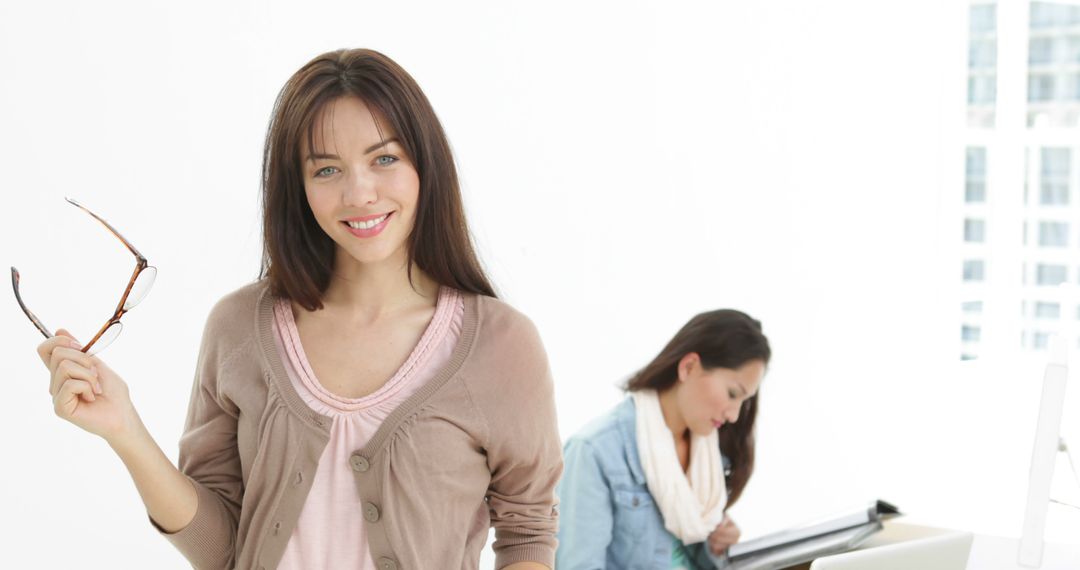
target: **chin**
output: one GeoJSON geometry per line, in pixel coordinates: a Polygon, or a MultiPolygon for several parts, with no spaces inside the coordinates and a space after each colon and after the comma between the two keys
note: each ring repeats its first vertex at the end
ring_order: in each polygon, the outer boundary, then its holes
{"type": "Polygon", "coordinates": [[[714,430],[713,426],[711,422],[695,428],[691,428],[691,433],[697,436],[709,436],[714,430]]]}

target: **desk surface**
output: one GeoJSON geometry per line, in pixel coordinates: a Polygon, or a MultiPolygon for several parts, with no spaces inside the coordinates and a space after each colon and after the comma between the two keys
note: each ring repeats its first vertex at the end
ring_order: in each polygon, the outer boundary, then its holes
{"type": "MultiPolygon", "coordinates": [[[[1030,570],[1017,565],[1018,539],[975,534],[973,543],[967,566],[967,570],[1030,570]]],[[[863,549],[933,536],[957,531],[953,530],[903,523],[894,520],[886,522],[884,529],[867,540],[859,549],[863,549]]],[[[1044,547],[1043,561],[1040,570],[1080,570],[1080,542],[1069,544],[1047,542],[1044,547]]],[[[792,567],[787,570],[808,570],[809,563],[792,567]]]]}

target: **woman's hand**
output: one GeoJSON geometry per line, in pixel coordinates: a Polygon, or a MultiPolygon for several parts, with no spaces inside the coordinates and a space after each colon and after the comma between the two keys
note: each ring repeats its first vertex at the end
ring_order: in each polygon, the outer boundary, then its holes
{"type": "Polygon", "coordinates": [[[710,534],[708,538],[708,545],[713,554],[719,556],[730,546],[738,542],[740,535],[740,531],[733,521],[725,515],[725,517],[722,521],[710,534]]]}
{"type": "Polygon", "coordinates": [[[46,340],[38,346],[37,351],[50,373],[49,393],[52,397],[56,415],[87,431],[95,434],[110,442],[126,434],[139,420],[130,399],[127,384],[99,359],[81,352],[81,345],[65,329],[59,329],[54,337],[46,340]]]}

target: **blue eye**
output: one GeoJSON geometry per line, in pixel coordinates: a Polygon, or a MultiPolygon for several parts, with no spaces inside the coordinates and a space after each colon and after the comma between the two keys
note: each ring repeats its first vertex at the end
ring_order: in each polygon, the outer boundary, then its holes
{"type": "Polygon", "coordinates": [[[376,161],[380,166],[388,166],[399,160],[398,158],[390,155],[382,155],[377,158],[376,161]],[[384,161],[383,159],[389,159],[388,161],[384,161]]]}
{"type": "Polygon", "coordinates": [[[324,175],[323,172],[328,170],[335,169],[337,168],[333,167],[324,167],[324,168],[317,170],[314,175],[316,177],[324,177],[330,175],[328,174],[324,175]]]}

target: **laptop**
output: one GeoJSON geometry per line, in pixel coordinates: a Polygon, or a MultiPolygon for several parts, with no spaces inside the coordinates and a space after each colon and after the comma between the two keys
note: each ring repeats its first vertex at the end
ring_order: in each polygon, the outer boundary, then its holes
{"type": "Polygon", "coordinates": [[[817,559],[810,566],[811,570],[961,570],[966,568],[973,540],[973,533],[958,532],[849,552],[817,559]]]}

